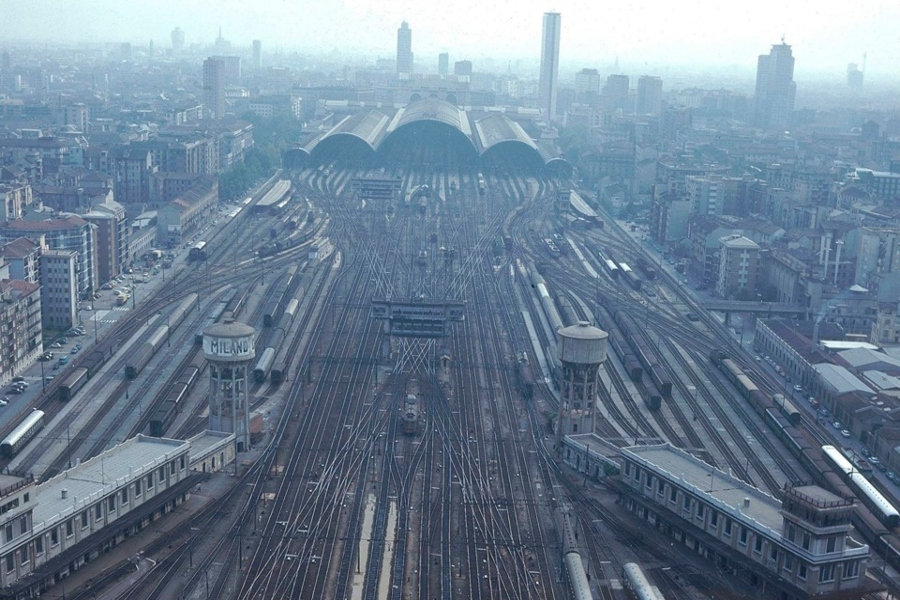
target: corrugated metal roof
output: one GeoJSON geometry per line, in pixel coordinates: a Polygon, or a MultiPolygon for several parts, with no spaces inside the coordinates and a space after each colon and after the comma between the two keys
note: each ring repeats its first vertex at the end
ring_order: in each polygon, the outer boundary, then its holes
{"type": "Polygon", "coordinates": [[[857,391],[868,394],[872,394],[873,390],[853,374],[846,368],[841,366],[824,363],[814,365],[814,369],[819,373],[825,383],[833,389],[836,395],[857,391]]]}

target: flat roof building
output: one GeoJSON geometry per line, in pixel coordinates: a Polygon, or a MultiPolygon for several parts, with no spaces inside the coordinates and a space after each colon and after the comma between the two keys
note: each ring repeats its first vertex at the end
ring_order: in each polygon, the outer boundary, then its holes
{"type": "Polygon", "coordinates": [[[715,468],[682,450],[666,444],[625,448],[621,450],[623,465],[619,480],[624,506],[697,553],[713,561],[717,568],[756,588],[762,596],[790,599],[817,596],[828,598],[858,598],[870,592],[865,577],[870,547],[850,537],[853,503],[817,486],[784,487],[779,500],[731,475],[715,468]]]}

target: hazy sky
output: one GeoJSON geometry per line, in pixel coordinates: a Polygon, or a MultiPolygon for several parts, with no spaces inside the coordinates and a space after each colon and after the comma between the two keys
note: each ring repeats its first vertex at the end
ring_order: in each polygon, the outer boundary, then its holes
{"type": "Polygon", "coordinates": [[[756,57],[785,36],[797,59],[796,75],[801,79],[806,71],[825,70],[841,75],[849,62],[861,62],[863,52],[868,52],[868,76],[895,77],[900,48],[896,24],[900,22],[900,3],[896,0],[860,0],[851,3],[832,0],[654,0],[558,0],[554,3],[525,0],[420,0],[412,3],[393,0],[163,0],[140,2],[129,0],[0,0],[2,20],[0,43],[28,35],[38,40],[155,42],[157,49],[169,47],[170,31],[178,25],[185,31],[187,43],[212,43],[221,24],[224,37],[236,44],[248,45],[252,39],[262,39],[264,50],[278,48],[337,50],[392,58],[396,47],[396,30],[403,19],[411,25],[416,62],[434,70],[438,51],[448,50],[452,60],[474,59],[490,56],[502,61],[513,59],[536,60],[539,54],[542,13],[552,11],[562,13],[562,63],[606,69],[616,55],[624,67],[647,63],[680,65],[705,63],[755,69],[756,57]]]}

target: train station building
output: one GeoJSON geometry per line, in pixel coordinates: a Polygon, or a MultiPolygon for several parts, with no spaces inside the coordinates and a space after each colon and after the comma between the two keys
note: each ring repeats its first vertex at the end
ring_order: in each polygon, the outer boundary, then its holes
{"type": "Polygon", "coordinates": [[[671,538],[714,563],[717,569],[757,589],[762,596],[789,600],[813,597],[831,599],[859,598],[873,590],[865,576],[870,547],[850,537],[853,502],[813,485],[783,489],[779,500],[677,448],[664,444],[620,449],[622,468],[619,476],[607,479],[620,494],[623,506],[671,538]]]}
{"type": "Polygon", "coordinates": [[[139,435],[46,481],[36,484],[33,478],[0,475],[0,598],[38,597],[43,591],[130,536],[137,533],[165,514],[173,510],[187,498],[191,489],[203,478],[203,474],[191,471],[189,463],[190,442],[148,437],[139,435]]]}

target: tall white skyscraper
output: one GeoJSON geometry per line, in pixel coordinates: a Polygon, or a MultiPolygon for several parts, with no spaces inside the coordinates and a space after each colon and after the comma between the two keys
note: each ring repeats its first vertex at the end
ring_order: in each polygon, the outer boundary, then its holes
{"type": "Polygon", "coordinates": [[[406,21],[403,21],[397,33],[397,73],[412,73],[413,67],[413,55],[411,41],[411,30],[406,21]]]}
{"type": "Polygon", "coordinates": [[[561,17],[560,13],[545,13],[543,20],[543,29],[539,87],[540,101],[540,107],[544,112],[548,121],[553,120],[556,114],[558,83],[559,51],[560,43],[561,17]]]}

